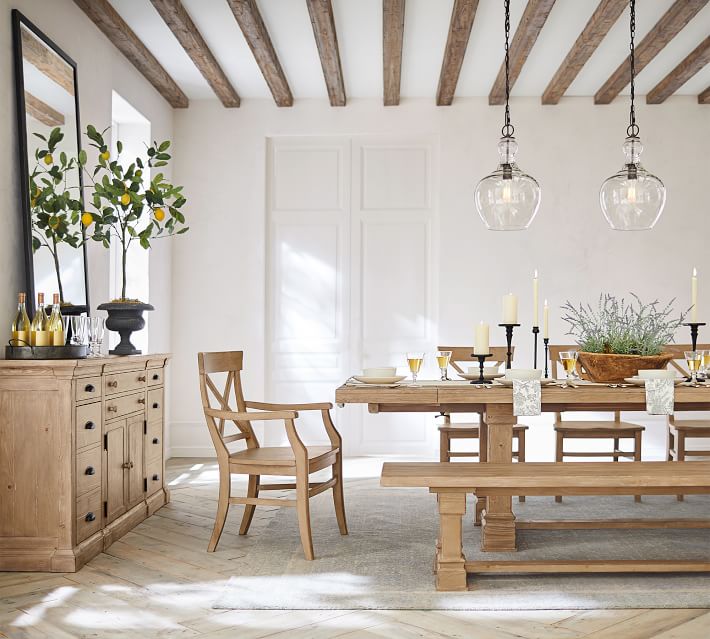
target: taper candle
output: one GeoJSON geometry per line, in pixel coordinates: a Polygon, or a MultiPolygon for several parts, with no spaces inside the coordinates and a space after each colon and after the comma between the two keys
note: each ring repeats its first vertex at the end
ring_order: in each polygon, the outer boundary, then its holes
{"type": "Polygon", "coordinates": [[[697,307],[698,283],[697,270],[694,266],[693,273],[691,279],[691,322],[698,322],[697,307]]]}
{"type": "Polygon", "coordinates": [[[545,299],[543,309],[543,338],[549,338],[549,308],[548,301],[545,299]]]}
{"type": "Polygon", "coordinates": [[[474,350],[474,354],[479,354],[481,355],[489,353],[489,325],[481,321],[475,328],[474,350]]]}
{"type": "Polygon", "coordinates": [[[510,293],[503,297],[503,324],[518,324],[518,300],[516,296],[510,293]]]}
{"type": "Polygon", "coordinates": [[[535,269],[533,279],[533,327],[539,327],[539,288],[538,271],[539,270],[535,269]]]}

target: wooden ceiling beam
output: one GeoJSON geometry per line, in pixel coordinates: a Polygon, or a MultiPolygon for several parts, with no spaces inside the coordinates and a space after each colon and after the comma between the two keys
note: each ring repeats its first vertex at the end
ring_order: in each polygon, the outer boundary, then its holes
{"type": "Polygon", "coordinates": [[[240,98],[209,48],[207,44],[180,0],[151,0],[153,5],[162,18],[224,106],[229,108],[240,107],[240,98]]]}
{"type": "Polygon", "coordinates": [[[27,91],[24,92],[25,104],[25,110],[27,114],[43,124],[53,128],[65,125],[65,119],[64,115],[27,91]]]}
{"type": "Polygon", "coordinates": [[[71,95],[74,96],[74,73],[72,67],[68,64],[58,55],[33,35],[23,26],[21,32],[22,54],[23,59],[30,63],[42,73],[60,86],[71,95]]]}
{"type": "Polygon", "coordinates": [[[662,80],[646,95],[646,102],[649,104],[661,104],[674,93],[693,76],[710,62],[710,36],[709,36],[682,61],[662,80]]]}
{"type": "Polygon", "coordinates": [[[159,92],[173,108],[188,108],[189,100],[172,78],[145,46],[107,0],[73,0],[118,49],[159,92]]]}
{"type": "Polygon", "coordinates": [[[229,5],[240,28],[250,48],[276,103],[280,107],[289,107],[293,105],[293,98],[290,88],[255,0],[228,0],[229,5]]]}
{"type": "MultiPolygon", "coordinates": [[[[519,24],[509,48],[509,83],[511,91],[553,7],[556,0],[528,0],[519,24]]],[[[503,62],[489,95],[489,105],[502,105],[505,101],[505,63],[503,62]]]]}
{"type": "Polygon", "coordinates": [[[602,0],[599,4],[545,90],[542,96],[542,104],[547,105],[557,104],[606,35],[628,5],[628,0],[602,0]]]}
{"type": "Polygon", "coordinates": [[[438,106],[447,106],[452,104],[465,54],[469,40],[478,5],[478,0],[455,0],[452,11],[448,35],[438,85],[436,102],[438,106]]]}
{"type": "Polygon", "coordinates": [[[698,95],[698,103],[701,104],[710,104],[710,87],[706,88],[701,94],[698,95]]]}
{"type": "MultiPolygon", "coordinates": [[[[640,73],[655,57],[688,23],[710,0],[676,0],[673,4],[635,48],[635,66],[636,74],[640,73]]],[[[594,104],[609,104],[630,82],[630,64],[628,55],[604,84],[596,93],[594,99],[594,104]]]]}
{"type": "Polygon", "coordinates": [[[331,106],[346,106],[346,97],[337,37],[331,0],[306,0],[307,5],[320,58],[325,81],[331,106]]]}
{"type": "Polygon", "coordinates": [[[385,106],[395,106],[399,104],[400,100],[401,71],[405,8],[405,0],[383,0],[383,93],[385,106]]]}

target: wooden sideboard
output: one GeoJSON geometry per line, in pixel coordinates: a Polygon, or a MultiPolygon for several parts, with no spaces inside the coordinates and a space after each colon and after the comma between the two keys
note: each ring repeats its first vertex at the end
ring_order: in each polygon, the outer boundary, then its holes
{"type": "Polygon", "coordinates": [[[0,570],[73,572],[170,500],[164,481],[164,375],[168,354],[153,354],[141,356],[92,358],[82,360],[0,361],[0,570]]]}

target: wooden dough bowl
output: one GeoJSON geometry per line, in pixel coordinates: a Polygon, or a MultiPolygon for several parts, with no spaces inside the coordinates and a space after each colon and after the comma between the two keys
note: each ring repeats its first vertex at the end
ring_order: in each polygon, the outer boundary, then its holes
{"type": "Polygon", "coordinates": [[[670,353],[662,353],[658,355],[648,356],[617,354],[595,353],[580,351],[578,355],[578,360],[586,372],[589,379],[595,382],[606,383],[622,383],[624,379],[637,375],[639,370],[648,369],[665,369],[674,356],[670,353]]]}

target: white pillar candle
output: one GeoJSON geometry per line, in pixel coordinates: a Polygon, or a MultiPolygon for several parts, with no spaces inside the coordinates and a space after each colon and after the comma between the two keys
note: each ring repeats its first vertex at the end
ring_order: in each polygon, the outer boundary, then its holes
{"type": "Polygon", "coordinates": [[[518,300],[516,296],[511,293],[508,294],[503,297],[503,324],[518,324],[518,300]]]}
{"type": "Polygon", "coordinates": [[[474,354],[489,354],[489,325],[482,321],[477,325],[475,327],[474,354]]]}
{"type": "Polygon", "coordinates": [[[537,268],[534,272],[533,283],[533,327],[539,327],[539,286],[538,273],[537,268]]]}
{"type": "Polygon", "coordinates": [[[549,308],[547,300],[545,300],[543,310],[543,338],[549,338],[549,308]]]}
{"type": "Polygon", "coordinates": [[[697,322],[697,304],[698,286],[697,269],[694,267],[693,272],[691,279],[691,322],[697,322]]]}

